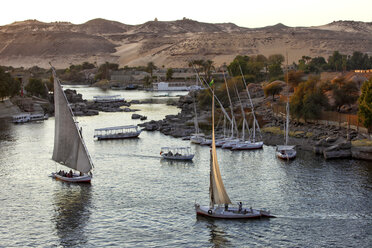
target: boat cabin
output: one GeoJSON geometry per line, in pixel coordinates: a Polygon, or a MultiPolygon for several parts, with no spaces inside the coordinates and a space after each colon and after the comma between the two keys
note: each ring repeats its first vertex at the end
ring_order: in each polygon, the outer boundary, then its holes
{"type": "Polygon", "coordinates": [[[15,123],[22,123],[29,122],[30,120],[30,113],[23,113],[21,114],[20,114],[12,116],[12,122],[15,123]]]}
{"type": "Polygon", "coordinates": [[[121,126],[111,127],[96,129],[94,131],[94,138],[97,138],[98,140],[107,139],[120,139],[133,138],[137,138],[141,132],[142,130],[139,129],[138,126],[132,125],[128,125],[126,126],[121,126]]]}

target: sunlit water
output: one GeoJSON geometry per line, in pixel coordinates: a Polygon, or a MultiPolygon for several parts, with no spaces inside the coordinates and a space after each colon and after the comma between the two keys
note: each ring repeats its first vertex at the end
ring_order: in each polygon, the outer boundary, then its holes
{"type": "MultiPolygon", "coordinates": [[[[0,122],[0,247],[104,247],[318,247],[372,247],[372,164],[364,161],[336,160],[328,162],[310,153],[300,151],[296,160],[288,163],[275,159],[273,147],[264,146],[263,150],[235,152],[218,149],[218,155],[222,176],[228,193],[233,202],[242,201],[247,206],[258,208],[265,207],[278,217],[272,220],[234,221],[196,219],[194,203],[208,204],[209,172],[209,148],[191,145],[196,154],[192,163],[161,161],[159,154],[161,146],[187,146],[190,142],[166,136],[158,132],[142,132],[139,139],[131,140],[97,141],[93,139],[94,128],[139,123],[130,119],[131,113],[101,113],[97,116],[77,118],[83,129],[83,135],[94,164],[94,176],[91,185],[72,185],[51,179],[47,174],[61,167],[51,160],[54,134],[54,117],[42,122],[17,125],[0,122]]],[[[177,108],[160,104],[135,106],[151,119],[162,119],[164,115],[178,113],[177,108]]],[[[136,91],[140,95],[146,93],[136,91]]]]}

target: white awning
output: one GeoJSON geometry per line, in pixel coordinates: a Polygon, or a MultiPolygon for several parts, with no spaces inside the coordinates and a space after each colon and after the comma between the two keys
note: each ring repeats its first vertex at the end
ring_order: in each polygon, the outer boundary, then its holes
{"type": "Polygon", "coordinates": [[[102,128],[96,129],[93,131],[103,131],[112,130],[127,129],[137,129],[137,126],[133,125],[129,125],[125,126],[120,126],[112,127],[102,128]]]}

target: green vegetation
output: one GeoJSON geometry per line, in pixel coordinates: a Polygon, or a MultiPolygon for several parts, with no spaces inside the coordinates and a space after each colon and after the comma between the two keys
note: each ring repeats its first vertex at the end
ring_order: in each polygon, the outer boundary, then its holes
{"type": "Polygon", "coordinates": [[[212,60],[206,60],[200,59],[202,60],[193,60],[189,62],[189,67],[196,67],[195,70],[196,68],[198,72],[202,71],[204,74],[204,79],[208,82],[210,82],[212,79],[211,74],[212,76],[212,71],[215,70],[214,63],[212,60]]]}
{"type": "Polygon", "coordinates": [[[332,81],[332,90],[333,96],[335,100],[335,108],[336,106],[338,113],[343,105],[350,105],[354,103],[355,103],[358,98],[358,95],[359,91],[355,83],[351,81],[346,81],[344,77],[339,77],[341,78],[337,78],[332,81]]]}
{"type": "Polygon", "coordinates": [[[70,65],[70,67],[66,69],[59,73],[60,76],[63,81],[67,81],[77,83],[81,83],[86,81],[85,75],[82,72],[85,70],[92,69],[96,67],[96,65],[88,62],[83,62],[82,64],[76,65],[70,65]]]}
{"type": "MultiPolygon", "coordinates": [[[[276,135],[283,135],[285,134],[283,129],[279,128],[281,127],[271,126],[273,127],[265,127],[261,129],[262,132],[275,134],[276,135]]],[[[313,134],[312,132],[298,131],[290,131],[289,134],[289,136],[294,137],[305,137],[309,138],[313,136],[313,134]]]]}
{"type": "Polygon", "coordinates": [[[299,83],[303,82],[304,72],[302,71],[289,71],[288,74],[288,83],[293,87],[297,87],[299,83]]]}
{"type": "Polygon", "coordinates": [[[13,96],[19,93],[21,86],[20,82],[18,80],[14,80],[9,73],[6,73],[1,67],[0,70],[0,97],[1,99],[8,96],[13,96]]]}
{"type": "Polygon", "coordinates": [[[318,57],[312,58],[308,56],[303,56],[298,62],[298,69],[303,71],[306,73],[319,73],[323,71],[338,71],[355,70],[359,69],[363,70],[372,68],[372,56],[370,57],[366,54],[356,51],[350,56],[342,54],[338,51],[334,51],[332,55],[328,57],[327,63],[324,57],[318,57]]]}
{"type": "Polygon", "coordinates": [[[28,93],[29,94],[40,97],[45,97],[48,95],[48,91],[45,85],[42,81],[41,79],[31,78],[30,77],[29,82],[26,86],[25,89],[28,93]]]}
{"type": "Polygon", "coordinates": [[[232,76],[240,76],[241,72],[239,67],[241,67],[242,72],[248,82],[258,82],[268,78],[269,77],[270,81],[273,81],[277,79],[280,79],[283,74],[282,68],[282,64],[284,60],[284,56],[280,54],[270,55],[267,59],[264,55],[250,56],[243,56],[239,55],[235,57],[228,67],[229,71],[230,71],[232,76]]]}
{"type": "Polygon", "coordinates": [[[308,81],[299,84],[290,100],[290,107],[291,113],[294,117],[298,118],[302,118],[306,121],[308,119],[317,119],[320,115],[323,108],[328,107],[328,100],[322,91],[317,85],[319,81],[319,77],[310,77],[308,81]]]}
{"type": "Polygon", "coordinates": [[[153,70],[155,70],[157,68],[153,62],[148,62],[146,69],[147,72],[150,73],[151,79],[153,75],[153,70]]]}
{"type": "Polygon", "coordinates": [[[95,76],[95,80],[110,80],[110,70],[118,70],[119,65],[118,64],[106,62],[106,63],[101,65],[98,67],[98,71],[95,76]]]}
{"type": "Polygon", "coordinates": [[[368,128],[369,132],[372,132],[372,78],[368,81],[364,82],[361,89],[361,94],[358,100],[359,106],[358,115],[361,121],[363,121],[363,125],[368,128]]]}
{"type": "Polygon", "coordinates": [[[166,79],[167,81],[172,79],[173,75],[173,69],[172,68],[168,68],[166,74],[166,79]]]}
{"type": "Polygon", "coordinates": [[[273,100],[274,102],[275,100],[275,95],[279,95],[282,90],[283,89],[280,82],[276,81],[274,81],[267,85],[263,88],[265,96],[267,97],[271,95],[273,100]]]}
{"type": "Polygon", "coordinates": [[[351,140],[352,146],[356,147],[365,146],[372,146],[372,140],[364,139],[360,140],[356,140],[352,141],[351,140]]]}
{"type": "Polygon", "coordinates": [[[268,59],[268,68],[270,81],[272,81],[276,79],[283,74],[282,68],[282,64],[284,60],[284,56],[280,54],[273,54],[275,55],[270,55],[268,59]]]}
{"type": "Polygon", "coordinates": [[[239,55],[235,57],[235,59],[229,64],[228,69],[232,75],[233,76],[241,76],[241,72],[239,67],[240,65],[243,75],[244,75],[247,82],[258,82],[263,80],[266,78],[266,74],[268,63],[268,61],[266,57],[262,55],[252,56],[241,56],[239,55]]]}

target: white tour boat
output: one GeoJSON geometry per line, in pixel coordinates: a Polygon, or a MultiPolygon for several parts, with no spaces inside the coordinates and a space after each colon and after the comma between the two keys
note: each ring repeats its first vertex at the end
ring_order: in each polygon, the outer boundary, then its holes
{"type": "Polygon", "coordinates": [[[94,132],[94,138],[97,138],[98,140],[111,139],[122,139],[137,138],[140,134],[142,130],[137,127],[139,126],[132,125],[129,125],[125,126],[120,126],[103,128],[95,129],[94,132]]]}
{"type": "Polygon", "coordinates": [[[48,119],[48,115],[47,114],[39,113],[31,113],[30,116],[30,121],[37,121],[44,120],[48,119]]]}
{"type": "Polygon", "coordinates": [[[217,159],[217,155],[215,143],[214,122],[214,98],[212,95],[212,146],[210,154],[210,185],[209,190],[210,202],[209,206],[202,206],[198,204],[195,204],[195,211],[198,216],[203,216],[212,218],[225,219],[248,219],[268,217],[274,217],[269,211],[263,210],[258,210],[250,208],[243,208],[241,202],[238,208],[236,207],[229,206],[231,203],[230,199],[225,189],[222,179],[217,159]]]}
{"type": "Polygon", "coordinates": [[[23,113],[16,115],[12,116],[12,122],[15,123],[24,123],[33,121],[37,121],[44,120],[48,119],[48,115],[46,113],[45,115],[42,113],[23,113]]]}
{"type": "Polygon", "coordinates": [[[57,162],[71,169],[69,173],[62,171],[52,173],[50,176],[55,179],[67,182],[78,183],[90,183],[92,176],[91,172],[93,165],[82,136],[82,132],[74,118],[73,112],[68,103],[67,98],[61,86],[61,84],[57,76],[54,68],[52,66],[52,70],[54,79],[54,93],[55,115],[55,125],[54,146],[52,159],[57,162]],[[78,172],[73,172],[72,170],[76,170],[78,172]]]}
{"type": "Polygon", "coordinates": [[[119,96],[121,95],[108,95],[104,96],[93,96],[94,102],[103,103],[119,102],[123,102],[124,100],[125,99],[119,96]]]}
{"type": "Polygon", "coordinates": [[[16,115],[12,116],[12,122],[15,123],[25,123],[30,121],[30,113],[23,113],[16,115]]]}
{"type": "Polygon", "coordinates": [[[172,160],[192,160],[194,156],[194,155],[192,152],[190,147],[162,147],[161,149],[160,156],[161,154],[162,158],[172,160]]]}

